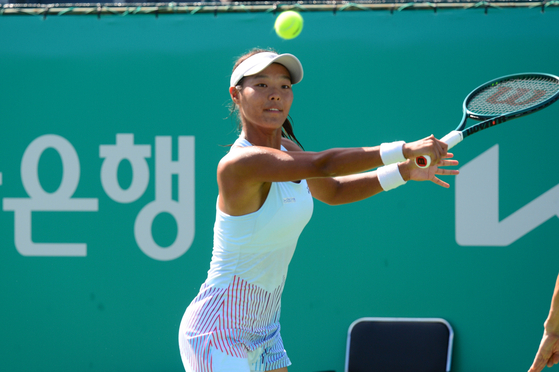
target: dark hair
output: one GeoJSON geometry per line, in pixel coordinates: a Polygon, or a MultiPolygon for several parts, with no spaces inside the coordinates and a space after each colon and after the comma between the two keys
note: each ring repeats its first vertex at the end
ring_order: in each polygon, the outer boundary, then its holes
{"type": "MultiPolygon", "coordinates": [[[[282,137],[287,138],[295,142],[303,149],[304,149],[300,142],[297,139],[294,133],[292,123],[293,119],[289,116],[285,121],[282,126],[282,137]]],[[[244,61],[250,57],[256,54],[264,52],[269,52],[278,53],[272,49],[268,49],[254,48],[247,53],[239,57],[234,64],[233,71],[244,61]]],[[[237,107],[233,101],[229,106],[230,114],[234,114],[237,110],[237,107]]],[[[244,77],[239,81],[238,85],[242,86],[244,77]]],[[[239,119],[239,130],[242,124],[239,119]]]]}

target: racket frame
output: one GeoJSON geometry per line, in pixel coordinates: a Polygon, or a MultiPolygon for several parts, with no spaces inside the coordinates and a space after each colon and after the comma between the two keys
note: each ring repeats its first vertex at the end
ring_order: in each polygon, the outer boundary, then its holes
{"type": "Polygon", "coordinates": [[[456,131],[462,131],[462,138],[465,138],[474,133],[492,126],[517,118],[527,115],[540,110],[550,105],[559,99],[559,90],[552,96],[540,104],[526,108],[527,109],[513,111],[495,116],[483,115],[477,114],[472,112],[467,109],[467,105],[478,92],[488,87],[503,83],[510,80],[526,77],[539,76],[554,79],[559,83],[559,77],[550,74],[542,73],[521,73],[509,75],[494,79],[481,85],[472,91],[465,99],[463,103],[463,110],[464,114],[461,122],[456,131]],[[481,122],[464,129],[468,117],[481,122]]]}
{"type": "MultiPolygon", "coordinates": [[[[559,90],[546,100],[538,104],[522,110],[517,110],[494,116],[477,114],[468,110],[467,105],[478,92],[488,87],[503,83],[510,80],[525,77],[539,76],[554,79],[559,85],[559,77],[545,73],[518,73],[504,76],[494,79],[479,86],[469,93],[463,103],[463,116],[461,121],[457,128],[442,138],[441,141],[446,143],[450,149],[470,135],[479,131],[532,113],[540,110],[550,105],[559,99],[559,90]],[[480,121],[480,122],[464,129],[468,118],[480,121]]],[[[430,166],[431,160],[429,156],[425,155],[416,158],[416,163],[419,167],[424,168],[430,166]]]]}

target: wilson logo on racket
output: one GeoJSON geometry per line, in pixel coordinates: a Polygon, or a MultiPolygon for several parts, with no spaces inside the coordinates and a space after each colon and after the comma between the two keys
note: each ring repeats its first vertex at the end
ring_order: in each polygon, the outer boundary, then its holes
{"type": "Polygon", "coordinates": [[[541,99],[546,93],[547,91],[538,89],[534,90],[523,88],[516,88],[514,93],[505,98],[501,98],[505,95],[509,93],[512,89],[511,87],[501,85],[497,87],[498,90],[485,101],[491,104],[507,104],[513,106],[521,106],[528,105],[541,99]],[[527,94],[531,91],[531,95],[527,94]]]}
{"type": "Polygon", "coordinates": [[[468,128],[469,132],[469,134],[474,133],[487,128],[504,122],[507,121],[507,117],[499,117],[489,121],[485,121],[477,125],[470,128],[468,128]]]}

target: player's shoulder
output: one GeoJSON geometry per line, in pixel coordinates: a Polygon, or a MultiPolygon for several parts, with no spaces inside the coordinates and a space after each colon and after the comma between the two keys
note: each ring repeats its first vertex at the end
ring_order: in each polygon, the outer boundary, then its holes
{"type": "Polygon", "coordinates": [[[258,146],[242,146],[234,144],[224,156],[220,160],[218,166],[218,170],[238,166],[242,166],[253,161],[253,159],[257,159],[262,155],[270,150],[269,148],[258,146]]]}

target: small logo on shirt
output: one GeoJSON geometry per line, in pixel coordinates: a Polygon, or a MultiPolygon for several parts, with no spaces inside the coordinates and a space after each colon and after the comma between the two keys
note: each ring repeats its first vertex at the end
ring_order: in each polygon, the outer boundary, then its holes
{"type": "Polygon", "coordinates": [[[296,200],[294,197],[287,197],[283,199],[283,203],[285,204],[289,203],[293,203],[297,201],[296,200]]]}

